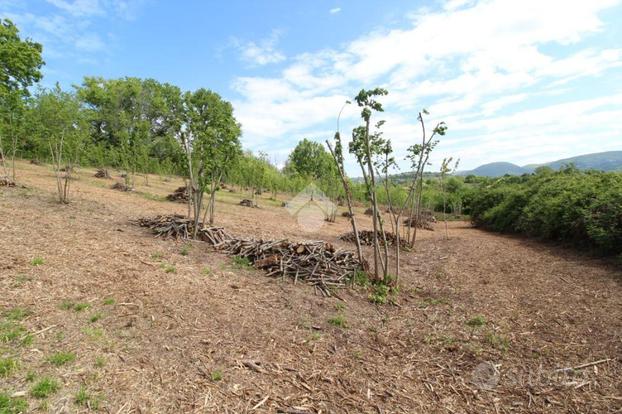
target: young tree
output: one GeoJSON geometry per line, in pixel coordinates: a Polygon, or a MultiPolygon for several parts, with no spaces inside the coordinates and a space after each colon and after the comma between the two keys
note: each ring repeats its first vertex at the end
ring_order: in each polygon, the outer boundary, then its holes
{"type": "Polygon", "coordinates": [[[80,157],[84,140],[87,135],[87,128],[80,104],[73,94],[62,91],[58,83],[55,88],[49,91],[43,90],[37,95],[32,108],[36,122],[38,138],[42,142],[46,142],[49,148],[50,153],[56,178],[59,202],[67,204],[69,200],[69,193],[73,170],[80,157]]]}
{"type": "Polygon", "coordinates": [[[185,125],[180,132],[181,143],[186,155],[190,182],[192,188],[194,227],[194,238],[197,235],[204,194],[209,187],[210,200],[208,206],[210,225],[214,220],[214,213],[215,195],[222,178],[241,151],[239,139],[241,132],[240,125],[233,116],[233,109],[230,103],[223,100],[217,93],[204,89],[200,89],[192,93],[188,92],[184,95],[185,113],[185,125]]]}
{"type": "Polygon", "coordinates": [[[379,128],[385,123],[381,120],[375,124],[376,130],[373,134],[370,130],[372,111],[382,112],[383,108],[381,103],[376,100],[377,96],[387,95],[387,90],[380,88],[370,90],[361,90],[355,98],[357,105],[362,108],[361,115],[365,125],[357,127],[353,130],[352,139],[350,143],[350,151],[355,157],[361,169],[371,204],[372,212],[374,255],[374,273],[376,280],[380,279],[380,272],[382,271],[384,281],[388,283],[388,248],[378,206],[376,175],[377,158],[384,143],[379,128]],[[382,256],[380,251],[381,243],[384,249],[382,256]],[[378,238],[379,233],[382,237],[382,244],[378,238]]]}
{"type": "Polygon", "coordinates": [[[423,194],[423,179],[425,168],[429,163],[430,154],[438,143],[437,136],[445,136],[447,128],[446,124],[442,121],[438,123],[428,137],[423,116],[429,114],[427,110],[423,109],[418,115],[418,121],[420,122],[422,130],[422,139],[421,144],[415,144],[408,148],[408,153],[407,157],[411,162],[411,168],[415,173],[409,189],[409,192],[406,203],[402,208],[406,208],[410,203],[410,212],[408,220],[409,225],[407,228],[407,241],[413,248],[416,239],[417,227],[421,220],[421,206],[423,194]]]}
{"type": "Polygon", "coordinates": [[[446,214],[446,207],[447,201],[445,185],[445,178],[447,174],[451,174],[458,170],[459,163],[460,160],[458,158],[452,168],[450,165],[454,157],[450,157],[448,158],[444,158],[441,164],[439,178],[440,185],[440,189],[443,201],[443,217],[445,229],[445,238],[449,240],[448,231],[448,226],[446,214]]]}
{"type": "Polygon", "coordinates": [[[24,40],[20,38],[18,29],[10,19],[0,19],[0,109],[3,115],[0,124],[0,160],[8,180],[8,173],[6,167],[6,153],[3,141],[3,136],[10,135],[9,142],[11,147],[12,181],[15,181],[15,158],[18,145],[18,132],[23,106],[23,98],[29,96],[28,87],[40,80],[42,75],[40,70],[44,63],[41,55],[42,51],[42,45],[28,39],[24,40]]]}

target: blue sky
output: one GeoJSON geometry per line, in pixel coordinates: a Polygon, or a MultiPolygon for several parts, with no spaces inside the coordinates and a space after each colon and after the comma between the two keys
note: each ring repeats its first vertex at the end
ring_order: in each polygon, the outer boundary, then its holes
{"type": "MultiPolygon", "coordinates": [[[[456,0],[423,2],[359,0],[355,1],[240,1],[70,0],[0,0],[0,16],[13,19],[25,35],[44,44],[44,85],[50,86],[58,81],[65,89],[80,83],[83,76],[121,77],[125,76],[150,77],[189,90],[207,86],[232,102],[243,128],[243,143],[247,149],[266,152],[281,165],[296,142],[306,136],[321,142],[333,135],[337,116],[343,102],[362,88],[381,86],[390,90],[385,102],[385,136],[391,139],[399,161],[404,157],[406,148],[421,139],[416,116],[421,107],[429,109],[428,127],[443,119],[450,128],[435,152],[433,169],[443,157],[460,157],[463,170],[491,161],[509,161],[521,164],[542,162],[585,153],[622,149],[622,0],[563,1],[559,0],[456,0]]],[[[359,122],[357,108],[347,107],[341,121],[343,135],[359,122]]],[[[355,175],[357,170],[350,161],[349,171],[355,175]]],[[[400,161],[403,170],[409,169],[406,161],[400,161]]]]}

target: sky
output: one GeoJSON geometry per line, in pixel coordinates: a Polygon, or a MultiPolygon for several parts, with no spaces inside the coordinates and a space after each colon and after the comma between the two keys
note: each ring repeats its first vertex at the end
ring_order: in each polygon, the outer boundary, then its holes
{"type": "MultiPolygon", "coordinates": [[[[449,0],[445,1],[365,0],[250,1],[62,0],[0,0],[0,17],[13,19],[23,35],[43,44],[45,61],[43,85],[49,87],[58,82],[66,89],[81,83],[84,76],[155,78],[190,91],[205,86],[232,102],[243,131],[242,142],[246,149],[266,152],[272,161],[282,166],[292,148],[305,137],[322,143],[334,135],[340,108],[363,88],[385,87],[390,93],[382,99],[385,112],[375,115],[375,120],[385,120],[384,137],[391,139],[401,171],[409,171],[406,149],[422,139],[417,113],[424,108],[430,112],[424,117],[428,131],[444,120],[449,129],[435,150],[430,168],[437,169],[443,157],[459,158],[462,171],[493,161],[508,161],[521,165],[549,161],[592,152],[622,150],[622,0],[449,0]]],[[[345,106],[340,121],[341,136],[349,137],[354,126],[360,125],[360,110],[354,105],[345,106]]],[[[352,176],[358,171],[351,159],[346,166],[352,176]]]]}

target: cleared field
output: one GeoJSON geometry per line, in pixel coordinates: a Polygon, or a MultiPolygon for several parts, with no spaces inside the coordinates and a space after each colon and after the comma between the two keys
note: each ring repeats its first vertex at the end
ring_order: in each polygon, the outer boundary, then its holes
{"type": "MultiPolygon", "coordinates": [[[[463,222],[450,222],[449,240],[444,240],[440,231],[423,231],[414,252],[404,253],[398,305],[374,305],[368,301],[368,291],[361,287],[340,291],[341,299],[317,296],[312,287],[269,277],[201,244],[155,239],[150,233],[129,223],[130,219],[158,214],[185,213],[185,205],[163,201],[182,182],[151,176],[147,187],[138,176],[136,193],[124,193],[108,189],[114,181],[93,178],[93,170],[81,170],[72,190],[73,202],[67,206],[56,204],[53,172],[48,167],[19,163],[17,180],[29,188],[0,189],[0,392],[13,397],[10,404],[26,404],[31,411],[78,412],[93,409],[114,413],[160,412],[423,413],[619,412],[622,408],[622,274],[613,264],[539,242],[483,232],[463,222]]],[[[259,198],[260,210],[236,205],[242,194],[221,191],[217,205],[217,223],[238,236],[325,240],[344,248],[353,248],[337,238],[351,228],[343,216],[312,233],[305,233],[280,202],[259,198]]],[[[359,214],[363,229],[371,229],[371,219],[359,214]]]]}

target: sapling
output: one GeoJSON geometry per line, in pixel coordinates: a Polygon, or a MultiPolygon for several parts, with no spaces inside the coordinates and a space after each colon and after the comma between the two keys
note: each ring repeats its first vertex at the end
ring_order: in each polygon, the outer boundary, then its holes
{"type": "Polygon", "coordinates": [[[441,194],[443,199],[443,216],[445,231],[445,238],[449,240],[448,231],[448,226],[446,212],[446,195],[444,183],[446,175],[454,173],[457,169],[459,165],[459,160],[458,158],[452,168],[450,165],[454,157],[444,158],[441,164],[439,177],[441,194]]]}

